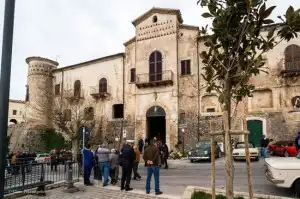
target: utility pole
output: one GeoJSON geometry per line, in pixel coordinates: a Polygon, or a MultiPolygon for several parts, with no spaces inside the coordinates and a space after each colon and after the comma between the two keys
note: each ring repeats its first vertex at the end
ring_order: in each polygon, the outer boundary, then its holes
{"type": "Polygon", "coordinates": [[[6,162],[7,144],[7,138],[8,116],[9,97],[10,89],[11,64],[12,56],[13,33],[14,23],[15,0],[5,0],[4,22],[3,29],[3,33],[2,56],[1,62],[0,97],[0,154],[0,199],[4,198],[5,173],[6,162]]]}

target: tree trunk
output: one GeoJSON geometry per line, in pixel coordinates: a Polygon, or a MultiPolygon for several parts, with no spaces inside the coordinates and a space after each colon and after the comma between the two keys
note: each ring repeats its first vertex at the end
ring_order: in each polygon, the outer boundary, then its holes
{"type": "Polygon", "coordinates": [[[77,161],[77,156],[79,152],[79,144],[78,139],[72,139],[72,153],[75,161],[77,161]]]}
{"type": "Polygon", "coordinates": [[[233,163],[232,148],[230,132],[231,128],[231,86],[230,81],[226,81],[227,80],[229,80],[229,74],[227,74],[225,79],[225,83],[224,88],[225,89],[224,96],[224,101],[225,103],[223,107],[223,119],[225,147],[225,152],[226,172],[226,198],[229,199],[233,199],[233,184],[234,172],[233,163]]]}

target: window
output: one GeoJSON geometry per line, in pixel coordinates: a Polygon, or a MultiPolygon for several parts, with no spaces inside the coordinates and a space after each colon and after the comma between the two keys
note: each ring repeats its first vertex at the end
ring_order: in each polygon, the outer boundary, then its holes
{"type": "Polygon", "coordinates": [[[55,87],[55,95],[60,95],[60,84],[56,84],[55,87]]]}
{"type": "Polygon", "coordinates": [[[99,92],[102,93],[107,93],[107,79],[106,78],[102,78],[101,80],[100,78],[99,85],[99,92]]]}
{"type": "Polygon", "coordinates": [[[150,82],[157,81],[161,81],[162,79],[162,63],[163,63],[162,59],[162,55],[159,51],[155,51],[151,53],[149,60],[149,80],[150,82]]]}
{"type": "Polygon", "coordinates": [[[84,109],[84,119],[87,120],[93,120],[94,118],[94,111],[93,107],[88,107],[84,109]]]}
{"type": "Polygon", "coordinates": [[[157,23],[158,19],[157,20],[157,16],[153,16],[152,21],[154,22],[152,23],[157,23]]]}
{"type": "Polygon", "coordinates": [[[80,80],[76,80],[74,84],[74,97],[80,97],[81,93],[81,84],[80,80]]]}
{"type": "Polygon", "coordinates": [[[191,74],[191,70],[190,65],[191,61],[189,60],[182,60],[181,63],[181,75],[189,75],[191,74]]]}
{"type": "Polygon", "coordinates": [[[297,45],[293,45],[295,44],[288,46],[285,50],[285,60],[286,70],[291,71],[295,71],[300,70],[300,47],[297,45]]]}
{"type": "Polygon", "coordinates": [[[122,104],[116,104],[114,105],[113,106],[113,118],[123,118],[124,114],[124,105],[122,104]]]}
{"type": "Polygon", "coordinates": [[[63,112],[63,120],[66,121],[71,121],[71,110],[69,109],[65,109],[63,112]]]}
{"type": "Polygon", "coordinates": [[[17,110],[13,110],[13,115],[17,115],[17,110]]]}
{"type": "Polygon", "coordinates": [[[135,78],[136,74],[135,68],[131,68],[133,69],[130,69],[130,81],[131,83],[135,82],[135,78]]]}
{"type": "Polygon", "coordinates": [[[29,87],[30,86],[26,85],[26,93],[25,100],[26,102],[29,101],[29,87]]]}
{"type": "Polygon", "coordinates": [[[206,111],[209,112],[216,112],[215,108],[207,108],[206,111]]]}
{"type": "Polygon", "coordinates": [[[185,118],[185,113],[183,112],[181,113],[180,114],[179,120],[182,122],[184,122],[185,118]]]}

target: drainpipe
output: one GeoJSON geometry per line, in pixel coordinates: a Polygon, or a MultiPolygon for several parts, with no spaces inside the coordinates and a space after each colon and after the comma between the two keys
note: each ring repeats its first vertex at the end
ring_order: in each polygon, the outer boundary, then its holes
{"type": "Polygon", "coordinates": [[[198,101],[197,105],[197,109],[198,113],[197,118],[197,140],[200,141],[200,71],[199,54],[199,43],[198,41],[199,33],[198,31],[197,42],[197,57],[196,55],[197,59],[197,85],[198,83],[197,92],[198,98],[197,103],[198,101]]]}
{"type": "MultiPolygon", "coordinates": [[[[176,49],[177,53],[176,53],[177,55],[176,60],[177,58],[176,63],[176,69],[177,75],[176,73],[177,83],[177,105],[178,109],[177,114],[177,136],[179,139],[180,134],[179,129],[179,116],[178,112],[179,114],[180,104],[179,102],[180,98],[180,93],[178,92],[180,92],[179,88],[180,90],[179,81],[179,69],[178,71],[179,65],[178,61],[179,59],[179,46],[178,42],[179,36],[179,31],[176,31],[176,49]]],[[[177,142],[176,145],[178,144],[178,140],[177,138],[177,142]]],[[[178,24],[177,24],[178,26],[180,25],[178,24]]]]}
{"type": "Polygon", "coordinates": [[[122,62],[123,65],[122,68],[123,66],[122,70],[123,68],[122,73],[123,73],[122,76],[122,90],[123,88],[122,95],[123,111],[123,117],[121,121],[121,129],[119,142],[118,149],[119,150],[121,145],[123,134],[123,129],[125,114],[125,77],[124,79],[125,73],[125,56],[124,54],[122,60],[123,64],[122,62]]]}
{"type": "Polygon", "coordinates": [[[62,72],[61,83],[62,81],[61,86],[61,97],[60,101],[61,99],[60,108],[62,112],[62,107],[63,109],[62,104],[63,104],[62,101],[63,103],[64,89],[64,71],[62,68],[62,72]]]}

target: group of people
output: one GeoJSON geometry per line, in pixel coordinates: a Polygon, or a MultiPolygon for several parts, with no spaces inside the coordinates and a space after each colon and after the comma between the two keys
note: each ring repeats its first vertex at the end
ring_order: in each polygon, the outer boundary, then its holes
{"type": "Polygon", "coordinates": [[[23,168],[22,165],[24,165],[24,171],[27,172],[31,172],[32,168],[32,164],[34,161],[37,155],[34,153],[28,153],[17,151],[19,152],[9,154],[7,157],[7,160],[6,165],[8,168],[8,173],[9,173],[13,175],[19,174],[21,168],[23,168]]]}
{"type": "Polygon", "coordinates": [[[72,151],[69,149],[62,149],[60,150],[54,149],[50,151],[50,159],[51,171],[57,171],[57,165],[61,164],[65,165],[65,171],[66,169],[66,161],[71,160],[72,160],[72,151]]]}
{"type": "Polygon", "coordinates": [[[162,194],[159,184],[159,172],[162,165],[165,165],[164,169],[168,169],[167,159],[169,154],[167,145],[153,138],[154,139],[146,139],[145,142],[141,138],[137,144],[130,142],[125,142],[119,151],[115,149],[109,150],[106,144],[99,145],[95,151],[91,150],[91,145],[88,144],[86,148],[83,150],[84,166],[84,184],[87,186],[93,185],[92,184],[89,179],[93,168],[98,175],[99,176],[94,176],[103,182],[103,186],[107,186],[110,178],[112,186],[116,184],[118,180],[119,171],[119,167],[123,168],[122,169],[121,184],[121,190],[129,191],[133,189],[130,185],[131,179],[141,181],[141,176],[138,172],[139,162],[140,164],[141,153],[145,163],[146,168],[147,166],[147,176],[145,189],[147,194],[151,193],[150,192],[150,187],[152,175],[154,175],[155,189],[155,194],[158,195],[162,194]],[[97,170],[100,172],[96,172],[97,170]]]}

